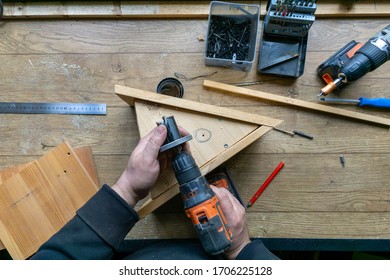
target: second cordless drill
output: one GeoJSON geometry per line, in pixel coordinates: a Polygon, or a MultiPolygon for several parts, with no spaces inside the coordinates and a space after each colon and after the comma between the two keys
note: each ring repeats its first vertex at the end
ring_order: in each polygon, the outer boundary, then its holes
{"type": "Polygon", "coordinates": [[[321,90],[319,96],[326,95],[347,83],[359,79],[367,73],[376,69],[390,59],[390,25],[388,25],[363,45],[352,41],[349,43],[319,66],[317,70],[319,76],[328,84],[323,88],[321,90]]]}
{"type": "Polygon", "coordinates": [[[174,156],[172,160],[172,166],[177,180],[180,186],[179,188],[184,207],[185,212],[188,218],[190,218],[200,240],[206,252],[214,255],[222,253],[229,249],[231,245],[232,232],[228,225],[220,206],[219,200],[209,185],[208,181],[202,174],[193,157],[188,153],[182,149],[182,144],[191,139],[193,136],[182,137],[177,126],[173,116],[163,117],[163,121],[159,124],[166,126],[167,130],[167,137],[165,142],[159,151],[172,150],[174,156]]]}

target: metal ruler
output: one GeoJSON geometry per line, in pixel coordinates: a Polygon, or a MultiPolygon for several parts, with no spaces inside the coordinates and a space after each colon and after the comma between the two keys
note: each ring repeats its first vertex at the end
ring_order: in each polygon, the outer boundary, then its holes
{"type": "Polygon", "coordinates": [[[59,114],[82,115],[106,115],[106,104],[79,103],[42,103],[20,102],[0,102],[0,114],[59,114]]]}

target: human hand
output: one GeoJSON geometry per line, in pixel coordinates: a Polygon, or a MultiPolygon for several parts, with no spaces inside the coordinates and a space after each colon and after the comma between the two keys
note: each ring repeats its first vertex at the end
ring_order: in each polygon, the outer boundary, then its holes
{"type": "Polygon", "coordinates": [[[218,188],[214,186],[211,186],[219,200],[222,211],[232,232],[232,242],[231,246],[225,253],[225,257],[228,259],[235,259],[241,251],[247,244],[251,242],[249,238],[249,233],[245,211],[245,209],[240,203],[227,189],[223,188],[218,188]]]}
{"type": "MultiPolygon", "coordinates": [[[[151,188],[156,182],[160,171],[171,165],[172,156],[172,152],[168,151],[160,154],[159,152],[160,148],[164,143],[168,131],[164,125],[160,125],[155,128],[147,135],[140,139],[139,143],[133,151],[131,155],[126,168],[116,183],[112,187],[120,196],[132,206],[134,207],[137,202],[147,196],[151,188]]],[[[189,134],[185,129],[178,127],[181,135],[185,136],[189,134]]],[[[189,152],[189,144],[185,143],[182,147],[189,152]]]]}

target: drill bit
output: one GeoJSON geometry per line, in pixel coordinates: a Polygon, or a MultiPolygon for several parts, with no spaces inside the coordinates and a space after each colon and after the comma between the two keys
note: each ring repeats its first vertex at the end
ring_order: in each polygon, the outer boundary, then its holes
{"type": "Polygon", "coordinates": [[[343,79],[344,78],[340,77],[329,83],[324,87],[323,87],[318,95],[318,97],[322,96],[326,96],[327,95],[331,92],[332,92],[336,89],[339,88],[343,81],[343,79]]]}

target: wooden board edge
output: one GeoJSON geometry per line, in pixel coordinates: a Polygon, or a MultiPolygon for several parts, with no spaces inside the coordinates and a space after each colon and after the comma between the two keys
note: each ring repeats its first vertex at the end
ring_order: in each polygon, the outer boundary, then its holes
{"type": "Polygon", "coordinates": [[[337,108],[331,106],[319,104],[312,102],[297,99],[264,92],[240,87],[230,85],[218,82],[208,80],[204,80],[203,86],[210,89],[216,90],[223,93],[228,93],[237,94],[248,97],[266,100],[286,105],[298,107],[311,110],[334,115],[344,117],[369,123],[373,123],[379,125],[390,126],[390,119],[343,109],[337,108]]]}
{"type": "Polygon", "coordinates": [[[148,101],[160,104],[198,112],[201,113],[226,118],[232,120],[240,121],[260,125],[275,126],[279,124],[280,120],[268,117],[236,110],[224,107],[220,107],[213,105],[193,101],[175,97],[155,93],[143,90],[141,90],[129,87],[116,85],[115,88],[115,93],[123,100],[131,106],[134,106],[134,99],[148,101]]]}
{"type": "Polygon", "coordinates": [[[91,147],[89,146],[83,146],[81,147],[74,147],[73,149],[77,157],[80,161],[82,165],[86,169],[87,173],[99,188],[100,184],[98,176],[96,169],[91,147]]]}
{"type": "Polygon", "coordinates": [[[98,185],[96,185],[96,183],[94,179],[93,179],[91,175],[83,164],[83,163],[78,156],[75,151],[70,144],[66,141],[64,141],[64,142],[73,153],[75,156],[76,161],[77,161],[79,166],[83,171],[88,181],[90,181],[91,185],[93,185],[96,191],[100,190],[99,189],[98,185]]]}
{"type": "MultiPolygon", "coordinates": [[[[30,2],[14,1],[14,2],[4,2],[4,10],[3,19],[34,19],[55,18],[60,19],[87,18],[110,19],[126,18],[127,19],[207,19],[209,15],[209,11],[210,1],[183,1],[181,2],[163,1],[75,1],[64,2],[58,1],[34,1],[30,2]]],[[[327,0],[317,4],[316,18],[355,17],[383,17],[390,16],[390,4],[383,1],[377,1],[374,4],[361,2],[353,3],[342,3],[336,0],[327,0]]],[[[263,18],[266,12],[267,1],[245,1],[237,0],[236,3],[245,4],[253,4],[260,5],[260,17],[263,18]]]]}

